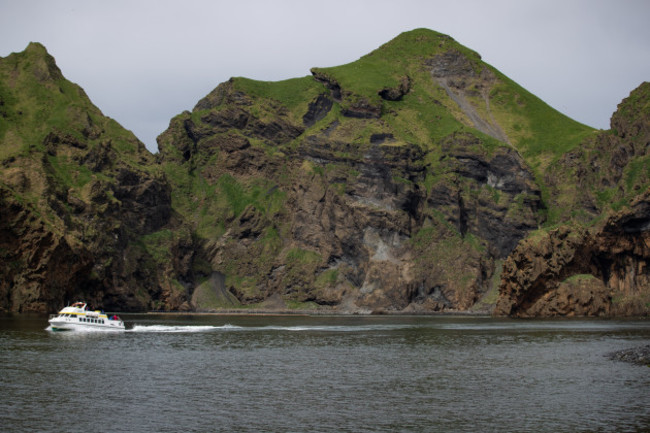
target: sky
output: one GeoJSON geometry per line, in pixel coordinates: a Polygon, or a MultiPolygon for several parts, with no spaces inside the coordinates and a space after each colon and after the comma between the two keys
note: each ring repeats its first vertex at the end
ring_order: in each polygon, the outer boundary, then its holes
{"type": "Polygon", "coordinates": [[[30,41],[43,43],[67,79],[81,86],[98,108],[135,134],[153,152],[157,151],[156,137],[167,128],[172,117],[192,107],[220,83],[236,75],[264,81],[276,81],[309,75],[312,67],[336,66],[352,62],[403,32],[424,27],[453,36],[455,40],[481,54],[484,60],[556,109],[574,119],[595,128],[606,129],[617,104],[644,81],[650,81],[650,0],[323,0],[172,0],[0,0],[0,58],[25,49],[30,41]]]}

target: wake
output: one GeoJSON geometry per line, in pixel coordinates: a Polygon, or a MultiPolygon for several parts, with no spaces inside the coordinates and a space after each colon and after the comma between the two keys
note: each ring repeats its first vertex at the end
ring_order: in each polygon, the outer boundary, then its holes
{"type": "Polygon", "coordinates": [[[161,325],[136,325],[131,329],[127,329],[127,332],[144,333],[195,333],[216,331],[232,329],[239,329],[240,327],[227,324],[222,326],[187,325],[183,326],[161,325]]]}
{"type": "Polygon", "coordinates": [[[218,332],[287,332],[356,332],[383,331],[400,329],[413,327],[406,325],[362,325],[358,326],[322,325],[294,326],[260,326],[252,327],[238,326],[227,324],[221,326],[197,325],[136,325],[125,332],[138,333],[195,333],[218,332]]]}

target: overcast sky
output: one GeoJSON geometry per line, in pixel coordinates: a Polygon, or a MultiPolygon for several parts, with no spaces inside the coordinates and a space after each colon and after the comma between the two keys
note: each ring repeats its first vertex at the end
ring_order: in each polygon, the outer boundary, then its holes
{"type": "Polygon", "coordinates": [[[41,42],[55,58],[65,77],[83,87],[96,106],[136,134],[152,152],[157,152],[156,136],[166,129],[172,116],[189,109],[220,83],[235,75],[271,82],[308,75],[311,67],[338,66],[358,59],[404,31],[424,27],[445,33],[477,52],[486,61],[555,108],[582,123],[606,130],[617,104],[643,81],[650,81],[650,1],[646,0],[443,0],[295,0],[172,0],[112,0],[108,1],[74,0],[0,0],[0,57],[24,50],[30,41],[41,42]]]}

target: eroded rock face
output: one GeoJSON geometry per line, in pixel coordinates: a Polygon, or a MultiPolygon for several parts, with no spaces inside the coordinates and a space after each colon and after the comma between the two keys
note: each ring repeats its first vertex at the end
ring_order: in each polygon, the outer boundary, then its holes
{"type": "Polygon", "coordinates": [[[6,311],[29,312],[47,312],[62,299],[69,297],[79,289],[83,274],[89,272],[92,265],[92,258],[88,251],[81,246],[71,246],[64,236],[51,232],[33,212],[22,204],[14,200],[10,191],[3,188],[0,192],[0,248],[3,265],[0,271],[0,309],[6,311]]]}
{"type": "Polygon", "coordinates": [[[583,214],[582,219],[584,223],[607,212],[610,205],[631,196],[642,193],[649,180],[648,173],[641,168],[650,154],[650,117],[646,108],[650,102],[650,83],[645,82],[635,89],[619,105],[611,120],[611,130],[590,137],[579,146],[568,152],[550,166],[544,177],[545,184],[549,187],[549,205],[556,205],[563,214],[564,219],[569,219],[578,208],[583,214]]]}
{"type": "Polygon", "coordinates": [[[566,213],[579,211],[587,221],[597,215],[608,215],[603,223],[589,229],[567,225],[551,231],[541,231],[520,243],[504,264],[499,298],[494,314],[528,317],[567,316],[617,316],[647,315],[650,310],[650,275],[648,268],[650,237],[650,190],[641,188],[648,183],[646,166],[650,142],[650,121],[647,108],[650,103],[650,83],[643,83],[621,103],[612,118],[612,131],[601,133],[585,141],[584,145],[567,153],[549,170],[546,183],[551,187],[551,202],[559,190],[564,193],[564,201],[569,196],[574,209],[566,208],[566,213]],[[624,199],[633,196],[630,204],[616,213],[608,209],[612,202],[624,199]],[[605,194],[609,201],[601,199],[605,194]]]}
{"type": "Polygon", "coordinates": [[[454,172],[456,179],[435,185],[427,200],[428,206],[444,213],[448,221],[455,226],[462,235],[469,233],[486,240],[496,258],[505,258],[520,240],[540,223],[538,210],[544,207],[539,189],[535,184],[531,172],[521,157],[513,149],[506,147],[497,148],[491,156],[480,150],[479,139],[469,135],[454,135],[443,142],[442,148],[445,155],[445,162],[441,169],[445,172],[454,172]],[[473,193],[468,194],[467,185],[473,193]]]}
{"type": "Polygon", "coordinates": [[[150,300],[134,298],[134,287],[145,288],[156,294],[160,276],[153,272],[150,265],[143,262],[147,260],[146,253],[138,248],[132,248],[131,244],[138,236],[157,231],[170,222],[171,208],[169,185],[142,174],[133,178],[134,174],[121,172],[119,183],[111,184],[98,181],[87,186],[87,194],[82,198],[74,191],[47,190],[43,192],[49,206],[55,211],[62,224],[61,229],[44,220],[32,205],[16,201],[13,192],[2,188],[0,219],[2,225],[0,238],[2,259],[8,266],[4,267],[0,280],[3,287],[0,308],[7,311],[52,311],[60,308],[61,304],[81,296],[94,305],[123,310],[142,310],[150,300]],[[145,272],[148,282],[142,282],[145,272]]]}
{"type": "Polygon", "coordinates": [[[183,227],[173,219],[170,184],[157,166],[155,159],[131,133],[118,127],[95,107],[79,87],[65,80],[52,58],[41,45],[31,44],[26,51],[0,60],[0,79],[3,111],[8,121],[0,141],[3,158],[0,162],[0,260],[0,311],[27,311],[52,312],[69,302],[82,299],[94,306],[117,310],[144,310],[154,308],[178,309],[187,299],[170,281],[190,272],[187,253],[182,247],[189,235],[171,235],[171,230],[183,227]],[[161,236],[167,236],[165,248],[156,244],[161,236]],[[160,256],[174,250],[174,257],[167,261],[160,256]],[[20,105],[21,98],[31,98],[28,105],[20,105]]]}
{"type": "Polygon", "coordinates": [[[613,216],[598,230],[574,229],[566,227],[544,233],[521,242],[504,264],[499,298],[495,311],[496,315],[523,317],[572,316],[647,315],[650,311],[650,272],[648,268],[650,257],[650,232],[646,227],[645,221],[649,218],[650,191],[646,191],[630,208],[613,216]]]}
{"type": "MultiPolygon", "coordinates": [[[[299,134],[300,140],[292,147],[277,147],[279,142],[251,125],[261,123],[249,109],[249,97],[225,82],[195,107],[201,115],[201,123],[191,122],[189,112],[176,118],[160,140],[162,161],[183,161],[188,170],[198,170],[208,183],[228,195],[224,182],[241,185],[252,181],[264,185],[264,197],[282,197],[282,207],[270,212],[274,205],[252,206],[223,214],[226,232],[203,243],[198,253],[215,271],[227,276],[219,296],[223,305],[231,305],[232,298],[243,304],[277,305],[283,302],[315,303],[323,308],[344,312],[403,311],[414,312],[468,310],[492,287],[498,260],[504,259],[518,241],[539,224],[539,209],[544,206],[530,170],[514,149],[505,145],[488,150],[480,138],[468,133],[452,134],[442,141],[441,148],[426,150],[414,143],[400,143],[392,132],[375,132],[363,143],[345,140],[345,127],[337,121],[307,136],[299,134]],[[249,143],[261,141],[271,147],[266,151],[249,143]],[[426,178],[437,178],[425,187],[426,178]]],[[[313,73],[330,91],[329,96],[317,96],[298,119],[306,126],[324,118],[334,102],[351,96],[332,77],[313,73]]],[[[303,126],[295,125],[286,111],[273,109],[264,115],[264,125],[276,125],[274,136],[286,141],[293,139],[303,126]]],[[[396,101],[409,91],[410,82],[407,76],[396,89],[384,89],[382,99],[396,101]]],[[[344,116],[362,120],[370,117],[343,112],[344,116]]],[[[353,104],[347,108],[362,110],[353,104]]]]}
{"type": "Polygon", "coordinates": [[[477,70],[475,65],[460,52],[452,50],[428,60],[426,64],[430,69],[433,78],[446,92],[468,118],[476,129],[501,141],[508,143],[509,139],[497,122],[495,122],[490,111],[489,92],[496,78],[491,70],[484,67],[477,70]],[[487,114],[479,113],[474,105],[467,100],[471,96],[477,96],[483,99],[486,105],[487,114]]]}

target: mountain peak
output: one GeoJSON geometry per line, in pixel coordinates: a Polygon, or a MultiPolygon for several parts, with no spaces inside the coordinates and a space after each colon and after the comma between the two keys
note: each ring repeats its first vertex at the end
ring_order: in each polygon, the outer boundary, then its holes
{"type": "Polygon", "coordinates": [[[405,32],[403,32],[364,57],[371,56],[386,56],[390,58],[397,57],[410,60],[426,58],[452,50],[456,50],[461,52],[470,58],[476,60],[480,60],[481,56],[477,53],[460,44],[450,36],[436,31],[424,28],[420,28],[405,32]]]}
{"type": "Polygon", "coordinates": [[[53,56],[51,56],[44,45],[38,42],[30,42],[23,52],[13,53],[6,58],[6,61],[13,62],[26,72],[36,77],[40,83],[56,81],[64,78],[60,69],[59,69],[53,56]]]}
{"type": "Polygon", "coordinates": [[[24,52],[32,54],[49,55],[49,54],[45,46],[39,42],[30,42],[26,48],[24,52]]]}

